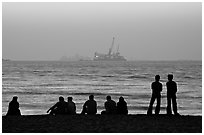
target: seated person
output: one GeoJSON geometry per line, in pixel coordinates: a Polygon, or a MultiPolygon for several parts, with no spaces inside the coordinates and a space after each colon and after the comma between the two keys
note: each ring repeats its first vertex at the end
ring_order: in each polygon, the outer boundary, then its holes
{"type": "Polygon", "coordinates": [[[117,104],[117,114],[126,114],[127,115],[128,114],[127,103],[125,102],[123,97],[121,97],[120,96],[119,101],[117,104]]]}
{"type": "Polygon", "coordinates": [[[75,104],[72,100],[73,98],[72,97],[68,97],[67,108],[67,114],[76,114],[76,108],[75,104]]]}
{"type": "Polygon", "coordinates": [[[105,109],[105,111],[102,111],[101,114],[116,114],[117,109],[116,106],[116,102],[111,99],[111,96],[107,96],[106,99],[108,100],[104,103],[105,109]]]}
{"type": "Polygon", "coordinates": [[[50,114],[54,115],[61,114],[65,114],[66,112],[67,107],[67,103],[65,102],[63,97],[60,96],[59,98],[59,102],[58,102],[47,111],[48,114],[50,110],[50,114]]]}
{"type": "Polygon", "coordinates": [[[97,104],[95,100],[94,101],[94,97],[95,96],[91,95],[89,96],[89,100],[86,101],[83,106],[83,110],[82,110],[81,114],[96,114],[97,112],[97,104]]]}
{"type": "Polygon", "coordinates": [[[12,100],[9,104],[8,111],[6,115],[7,116],[12,115],[16,115],[20,116],[21,114],[19,107],[19,104],[17,100],[19,98],[16,96],[14,96],[12,100]]]}

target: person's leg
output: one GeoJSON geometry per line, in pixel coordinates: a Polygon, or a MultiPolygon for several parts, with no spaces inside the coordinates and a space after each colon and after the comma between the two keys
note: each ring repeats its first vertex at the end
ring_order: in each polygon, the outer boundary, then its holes
{"type": "Polygon", "coordinates": [[[178,114],[177,110],[177,106],[176,95],[173,95],[172,98],[173,110],[174,114],[177,115],[178,114]]]}
{"type": "Polygon", "coordinates": [[[155,99],[156,98],[152,95],[149,106],[147,113],[149,115],[153,114],[152,113],[152,109],[155,99]]]}
{"type": "Polygon", "coordinates": [[[158,115],[160,111],[160,109],[161,97],[157,97],[157,105],[155,110],[155,114],[158,115]]]}
{"type": "Polygon", "coordinates": [[[171,107],[171,96],[167,95],[167,114],[170,115],[172,114],[171,107]]]}

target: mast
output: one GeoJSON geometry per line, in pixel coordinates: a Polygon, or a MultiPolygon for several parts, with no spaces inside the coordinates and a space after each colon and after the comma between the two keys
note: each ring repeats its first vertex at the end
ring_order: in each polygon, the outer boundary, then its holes
{"type": "Polygon", "coordinates": [[[114,44],[114,38],[115,40],[114,36],[113,39],[111,47],[109,50],[108,56],[109,55],[110,57],[114,44]]]}

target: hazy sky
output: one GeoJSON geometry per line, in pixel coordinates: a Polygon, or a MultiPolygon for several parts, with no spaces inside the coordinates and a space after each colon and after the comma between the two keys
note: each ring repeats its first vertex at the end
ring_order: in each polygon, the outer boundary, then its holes
{"type": "Polygon", "coordinates": [[[100,53],[108,53],[113,37],[115,37],[115,51],[118,44],[120,45],[120,54],[130,60],[202,60],[202,3],[177,3],[179,2],[171,3],[136,3],[138,2],[132,3],[79,3],[47,3],[49,2],[41,3],[19,3],[3,3],[2,12],[3,16],[2,19],[2,52],[3,58],[7,58],[17,60],[57,60],[64,55],[68,57],[77,55],[93,57],[96,51],[100,53]]]}

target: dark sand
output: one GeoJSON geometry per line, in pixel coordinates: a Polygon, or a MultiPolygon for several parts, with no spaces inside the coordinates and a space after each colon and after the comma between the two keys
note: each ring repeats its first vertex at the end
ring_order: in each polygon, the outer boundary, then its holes
{"type": "Polygon", "coordinates": [[[21,132],[28,133],[59,133],[114,133],[153,133],[157,132],[158,133],[202,133],[202,116],[171,116],[161,115],[157,116],[137,115],[126,115],[128,116],[116,115],[112,116],[98,115],[93,116],[87,115],[78,115],[68,116],[70,115],[62,116],[38,115],[30,115],[26,116],[2,116],[2,132],[5,133],[13,133],[13,132],[17,133],[21,132]]]}

